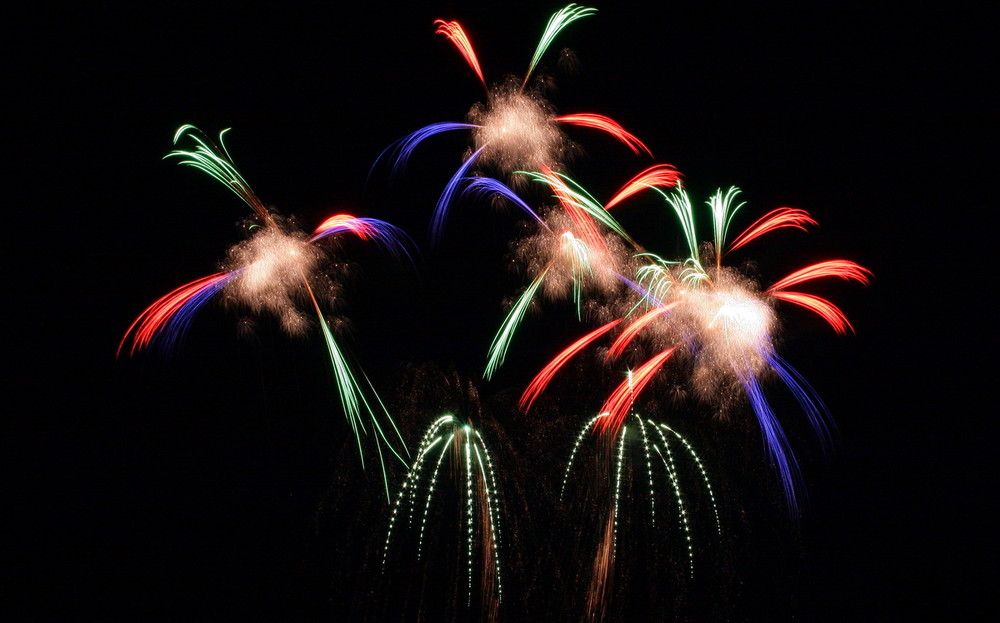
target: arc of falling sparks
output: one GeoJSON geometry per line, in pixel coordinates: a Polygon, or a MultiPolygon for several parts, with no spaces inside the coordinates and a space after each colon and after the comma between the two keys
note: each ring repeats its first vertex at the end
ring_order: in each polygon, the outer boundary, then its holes
{"type": "MultiPolygon", "coordinates": [[[[679,463],[674,444],[678,444],[698,472],[704,492],[712,508],[716,536],[721,538],[722,529],[718,506],[707,470],[699,455],[685,438],[668,425],[644,418],[633,412],[629,420],[639,431],[639,435],[630,437],[630,426],[625,424],[619,427],[613,440],[614,456],[613,473],[614,485],[612,497],[607,503],[608,523],[597,549],[590,595],[590,609],[599,608],[611,581],[621,516],[622,478],[625,473],[641,474],[643,487],[631,487],[630,490],[646,490],[650,525],[658,529],[657,504],[658,491],[665,488],[663,499],[672,499],[677,517],[676,527],[683,538],[689,577],[693,578],[695,572],[694,527],[692,523],[679,463]],[[625,450],[632,447],[629,440],[634,438],[641,453],[637,458],[625,450]],[[635,463],[640,469],[624,469],[627,462],[635,463]],[[656,467],[654,456],[658,458],[661,470],[656,467]]],[[[597,423],[609,414],[602,413],[588,420],[576,437],[564,472],[560,493],[562,499],[585,441],[597,438],[597,423]]]]}
{"type": "Polygon", "coordinates": [[[443,465],[450,462],[451,471],[459,473],[462,482],[461,495],[463,502],[459,520],[463,524],[461,545],[465,551],[465,572],[467,587],[467,605],[471,605],[473,580],[475,576],[475,554],[477,542],[484,555],[480,576],[495,594],[497,605],[502,601],[503,589],[500,555],[501,533],[497,474],[492,456],[480,432],[449,413],[435,420],[423,434],[412,466],[408,472],[393,504],[383,552],[383,571],[387,564],[394,536],[404,521],[409,529],[417,529],[418,537],[416,557],[421,558],[429,525],[429,518],[443,465]],[[475,511],[476,504],[486,511],[478,515],[475,511]],[[419,530],[415,525],[419,513],[419,530]]]}

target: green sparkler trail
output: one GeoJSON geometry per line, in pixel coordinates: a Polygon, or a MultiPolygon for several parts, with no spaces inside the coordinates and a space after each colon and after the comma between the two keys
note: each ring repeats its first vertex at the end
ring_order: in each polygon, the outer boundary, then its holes
{"type": "Polygon", "coordinates": [[[536,66],[555,38],[565,27],[577,20],[596,13],[596,9],[579,6],[575,4],[570,4],[552,15],[548,22],[525,75],[522,85],[522,90],[536,66]]]}
{"type": "Polygon", "coordinates": [[[516,329],[520,324],[532,301],[538,289],[541,285],[548,271],[547,267],[534,280],[516,302],[503,322],[491,345],[489,358],[484,376],[488,381],[496,370],[502,364],[516,329]]]}
{"type": "Polygon", "coordinates": [[[443,468],[450,456],[450,467],[459,484],[458,494],[462,502],[459,517],[459,545],[465,553],[464,572],[467,588],[467,608],[472,602],[473,582],[477,575],[475,568],[475,553],[477,543],[485,556],[479,576],[483,581],[484,590],[496,590],[496,604],[502,600],[503,589],[500,558],[501,531],[500,526],[499,487],[493,459],[481,434],[470,425],[459,421],[454,415],[446,414],[435,420],[422,436],[413,465],[408,472],[394,502],[382,556],[383,572],[388,562],[390,548],[404,513],[408,514],[407,523],[412,530],[418,506],[422,506],[416,552],[417,560],[421,559],[429,523],[428,519],[443,468]],[[486,512],[476,513],[476,505],[486,512]],[[434,458],[431,451],[440,449],[434,458]],[[433,470],[427,465],[433,461],[433,470]]]}

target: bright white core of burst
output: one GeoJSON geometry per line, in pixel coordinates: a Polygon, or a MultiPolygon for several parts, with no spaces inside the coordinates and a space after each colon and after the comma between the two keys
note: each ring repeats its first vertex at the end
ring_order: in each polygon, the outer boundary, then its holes
{"type": "Polygon", "coordinates": [[[252,297],[267,296],[270,291],[276,288],[284,289],[288,284],[300,284],[303,276],[311,273],[317,259],[313,250],[305,239],[281,233],[269,228],[249,240],[244,251],[249,262],[242,276],[241,283],[242,290],[252,297]]]}
{"type": "Polygon", "coordinates": [[[726,341],[734,348],[759,350],[763,346],[770,343],[771,309],[759,301],[745,296],[743,292],[717,294],[716,299],[720,304],[714,316],[709,323],[707,329],[721,333],[726,341]]]}
{"type": "Polygon", "coordinates": [[[228,261],[232,268],[243,268],[242,272],[229,289],[234,298],[254,310],[264,310],[274,313],[281,321],[284,328],[291,333],[301,332],[305,326],[305,318],[296,308],[295,301],[303,296],[305,279],[313,275],[322,258],[322,253],[300,232],[286,233],[273,226],[258,229],[253,236],[230,250],[228,261]]]}
{"type": "Polygon", "coordinates": [[[480,157],[486,163],[508,172],[520,169],[538,170],[544,165],[552,167],[559,162],[565,140],[564,135],[551,119],[552,115],[543,102],[530,95],[514,90],[493,92],[488,106],[474,108],[470,115],[471,122],[482,126],[474,131],[475,149],[484,148],[480,157]]]}
{"type": "Polygon", "coordinates": [[[730,371],[743,370],[757,372],[764,363],[763,358],[773,350],[772,333],[776,325],[773,309],[757,295],[742,285],[724,282],[711,289],[689,292],[685,297],[685,301],[694,320],[703,345],[702,364],[722,365],[730,371]]]}

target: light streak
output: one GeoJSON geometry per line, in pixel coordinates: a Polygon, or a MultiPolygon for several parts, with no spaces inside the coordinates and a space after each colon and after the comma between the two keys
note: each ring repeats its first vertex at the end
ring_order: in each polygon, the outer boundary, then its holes
{"type": "Polygon", "coordinates": [[[500,329],[491,344],[489,358],[484,376],[489,380],[504,360],[515,330],[523,318],[538,289],[542,284],[547,273],[546,269],[535,279],[518,299],[503,322],[500,329]]]}
{"type": "Polygon", "coordinates": [[[714,246],[716,258],[715,264],[717,270],[721,268],[722,251],[727,235],[729,226],[733,218],[740,208],[744,206],[744,201],[733,207],[734,200],[741,193],[737,187],[730,187],[723,196],[721,188],[708,200],[713,219],[714,246]]]}
{"type": "Polygon", "coordinates": [[[543,228],[550,229],[545,220],[511,189],[500,181],[493,178],[478,176],[467,179],[463,194],[473,194],[481,196],[499,196],[509,201],[523,211],[538,223],[543,228]]]}
{"type": "Polygon", "coordinates": [[[679,303],[675,302],[668,305],[658,306],[645,313],[631,323],[621,332],[609,348],[606,359],[617,358],[623,353],[625,348],[634,340],[643,329],[663,315],[669,313],[671,309],[676,307],[679,303]]]}
{"type": "Polygon", "coordinates": [[[789,286],[799,284],[803,282],[826,277],[836,277],[846,280],[852,280],[857,281],[865,285],[869,284],[870,271],[853,262],[845,260],[831,260],[814,264],[794,272],[772,285],[769,291],[783,290],[789,286]]]}
{"type": "Polygon", "coordinates": [[[601,130],[613,136],[632,150],[635,155],[640,155],[644,153],[651,157],[653,155],[649,148],[639,139],[615,121],[603,115],[591,113],[578,113],[580,114],[565,115],[552,119],[552,121],[601,130]]]}
{"type": "MultiPolygon", "coordinates": [[[[658,431],[665,447],[669,445],[667,440],[663,435],[662,431],[666,431],[672,434],[684,447],[697,467],[701,476],[711,503],[715,519],[717,535],[722,536],[722,527],[716,500],[707,471],[699,456],[689,442],[681,435],[664,423],[659,423],[659,430],[658,431]]],[[[649,420],[649,424],[655,426],[653,422],[649,420]]]]}
{"type": "MultiPolygon", "coordinates": [[[[417,560],[421,558],[429,525],[430,513],[440,481],[439,474],[451,474],[461,503],[457,518],[460,550],[465,552],[462,573],[465,578],[467,608],[472,604],[474,580],[478,577],[483,585],[482,601],[487,609],[494,610],[502,600],[502,582],[500,558],[501,544],[499,489],[494,462],[484,439],[478,430],[449,413],[436,419],[423,434],[416,453],[416,459],[406,475],[392,507],[382,558],[383,573],[389,564],[389,553],[400,526],[400,513],[408,511],[410,529],[418,507],[422,507],[416,552],[417,560]],[[427,457],[437,450],[433,468],[429,470],[427,457]],[[478,573],[475,554],[478,549],[483,557],[478,573]]],[[[453,531],[446,526],[438,526],[443,535],[453,531]]]]}
{"type": "Polygon", "coordinates": [[[795,304],[819,314],[838,334],[845,334],[849,331],[854,331],[845,314],[835,305],[829,301],[816,295],[785,290],[786,287],[817,279],[827,277],[837,277],[848,281],[852,280],[868,285],[871,271],[853,262],[845,260],[832,260],[814,264],[794,272],[771,286],[767,292],[773,298],[795,304]]]}
{"type": "Polygon", "coordinates": [[[520,409],[528,411],[539,395],[543,392],[559,370],[573,357],[597,339],[619,324],[620,320],[614,320],[585,335],[565,349],[548,364],[542,370],[529,384],[519,400],[520,409]]]}
{"type": "Polygon", "coordinates": [[[157,339],[162,340],[164,348],[168,350],[174,347],[180,338],[185,333],[197,311],[231,280],[236,276],[232,273],[222,272],[207,276],[173,290],[156,301],[140,314],[126,331],[117,349],[116,356],[120,356],[126,342],[132,336],[132,345],[129,351],[130,355],[150,347],[157,339]]]}
{"type": "Polygon", "coordinates": [[[434,34],[441,34],[451,41],[458,49],[473,70],[479,78],[484,87],[486,87],[485,79],[479,62],[470,40],[459,22],[455,21],[448,22],[444,20],[439,19],[434,22],[438,27],[434,34]]]}
{"type": "Polygon", "coordinates": [[[677,347],[671,347],[661,352],[639,367],[634,373],[630,373],[628,377],[606,400],[600,411],[608,414],[608,418],[603,418],[596,423],[597,429],[602,431],[615,430],[622,425],[637,396],[653,378],[656,372],[675,351],[677,347]]]}
{"type": "Polygon", "coordinates": [[[680,182],[681,176],[673,165],[665,164],[657,164],[643,171],[630,180],[610,199],[605,204],[605,209],[610,210],[626,199],[647,188],[662,187],[667,188],[676,186],[680,182]]]}
{"type": "Polygon", "coordinates": [[[175,133],[172,144],[176,145],[182,138],[189,137],[195,144],[194,150],[173,150],[165,158],[180,158],[180,165],[193,167],[206,173],[227,187],[252,208],[259,218],[273,225],[271,214],[236,168],[225,146],[224,135],[231,130],[227,128],[219,133],[219,145],[215,144],[193,125],[187,124],[181,126],[175,133]]]}
{"type": "Polygon", "coordinates": [[[783,207],[769,212],[752,224],[728,246],[727,253],[731,252],[760,237],[781,228],[793,228],[805,231],[807,225],[819,225],[805,210],[783,207]]]}
{"type": "Polygon", "coordinates": [[[557,35],[566,27],[573,22],[595,13],[596,9],[579,6],[575,4],[570,4],[556,12],[549,20],[530,63],[522,84],[522,88],[526,85],[529,77],[542,57],[557,35]]]}

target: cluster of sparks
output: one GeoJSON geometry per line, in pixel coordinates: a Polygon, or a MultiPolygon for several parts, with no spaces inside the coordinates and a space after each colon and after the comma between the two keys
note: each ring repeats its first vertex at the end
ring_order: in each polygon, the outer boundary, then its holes
{"type": "Polygon", "coordinates": [[[497,479],[493,459],[481,434],[469,424],[449,414],[440,417],[430,425],[422,437],[416,452],[415,459],[404,480],[391,512],[383,556],[384,565],[398,525],[418,533],[416,555],[419,560],[423,552],[429,517],[442,472],[451,477],[461,490],[462,510],[456,532],[464,534],[466,590],[467,603],[471,604],[475,571],[476,550],[480,553],[481,569],[479,573],[485,602],[499,604],[502,598],[501,568],[499,555],[500,531],[500,514],[497,479]]]}
{"type": "MultiPolygon", "coordinates": [[[[712,507],[716,534],[721,537],[722,529],[718,508],[707,471],[701,459],[689,442],[669,425],[644,418],[632,411],[629,419],[632,429],[627,423],[621,426],[613,448],[614,460],[610,467],[608,476],[613,479],[612,497],[605,509],[604,528],[596,549],[587,610],[592,616],[604,607],[614,567],[622,509],[623,474],[632,473],[636,481],[631,488],[634,496],[644,498],[650,524],[654,530],[667,523],[675,525],[681,533],[686,551],[689,577],[694,577],[695,569],[694,539],[691,514],[682,481],[686,478],[679,467],[682,460],[688,460],[700,476],[702,492],[712,507]],[[668,521],[671,505],[673,509],[673,522],[668,521]]],[[[601,450],[600,435],[595,433],[594,425],[609,414],[605,413],[592,418],[583,426],[574,443],[562,482],[560,498],[564,496],[577,459],[585,442],[591,441],[590,446],[599,454],[601,450]]]]}
{"type": "Polygon", "coordinates": [[[563,130],[564,125],[575,125],[603,131],[618,139],[635,153],[652,154],[645,144],[615,121],[605,116],[593,113],[558,115],[543,94],[541,87],[528,89],[529,81],[537,65],[559,33],[571,23],[595,13],[594,9],[571,4],[555,13],[549,20],[526,72],[522,78],[510,77],[498,84],[488,85],[469,37],[459,22],[436,20],[437,31],[455,45],[482,83],[487,102],[475,104],[468,114],[467,122],[444,122],[432,124],[409,134],[390,147],[393,159],[392,170],[399,173],[422,140],[443,132],[461,130],[470,131],[473,143],[459,168],[449,181],[436,205],[431,227],[433,236],[441,235],[449,206],[474,169],[484,168],[506,176],[520,170],[561,169],[574,146],[563,130]]]}
{"type": "MultiPolygon", "coordinates": [[[[222,296],[228,304],[276,317],[284,331],[291,335],[304,335],[313,325],[318,326],[328,354],[343,411],[352,429],[360,449],[363,436],[374,433],[380,463],[385,476],[385,449],[405,464],[406,449],[395,423],[363,373],[358,378],[331,326],[323,305],[331,304],[338,287],[325,270],[330,261],[329,241],[341,235],[349,234],[384,247],[392,252],[406,254],[408,237],[399,229],[381,220],[338,213],[326,219],[309,235],[265,206],[236,168],[225,146],[223,130],[216,145],[192,125],[184,125],[175,133],[174,144],[186,138],[195,143],[192,150],[173,150],[167,157],[180,159],[181,164],[199,169],[225,185],[253,209],[255,218],[248,225],[249,237],[229,249],[221,271],[181,286],[157,300],[139,315],[126,332],[118,348],[119,356],[126,348],[131,355],[155,346],[171,349],[180,341],[199,310],[211,299],[222,296]]],[[[385,478],[386,495],[390,488],[385,478]]]]}
{"type": "MultiPolygon", "coordinates": [[[[611,134],[636,154],[652,154],[645,144],[610,118],[594,113],[560,115],[530,78],[553,41],[566,26],[596,11],[571,4],[551,16],[524,75],[488,85],[466,30],[456,21],[437,20],[437,32],[454,44],[483,85],[486,101],[473,105],[465,122],[434,123],[408,135],[389,148],[393,171],[400,172],[421,141],[445,131],[469,131],[472,144],[435,205],[430,229],[435,237],[441,233],[449,206],[459,197],[500,197],[519,207],[535,224],[530,234],[514,243],[513,259],[529,278],[489,347],[485,376],[489,380],[504,363],[526,314],[540,299],[572,301],[578,322],[596,324],[556,355],[525,388],[518,406],[527,412],[568,362],[589,349],[627,378],[613,388],[574,441],[563,482],[564,491],[587,439],[600,438],[612,465],[613,493],[594,563],[589,610],[601,609],[610,579],[617,545],[623,470],[645,477],[650,523],[662,524],[668,498],[687,549],[689,574],[694,574],[693,531],[677,464],[686,459],[695,466],[713,510],[716,531],[723,529],[706,467],[689,442],[668,425],[638,416],[634,406],[642,394],[667,378],[722,414],[736,416],[749,404],[790,509],[797,511],[800,485],[796,458],[763,389],[768,380],[779,379],[793,394],[821,438],[828,433],[825,408],[812,388],[776,351],[779,304],[790,303],[816,313],[840,335],[854,330],[842,311],[829,300],[798,287],[829,277],[868,284],[870,271],[850,260],[825,260],[797,270],[767,287],[722,260],[778,229],[804,230],[818,224],[805,210],[783,207],[765,214],[730,241],[729,228],[742,206],[736,187],[716,192],[706,203],[713,236],[699,244],[696,210],[676,168],[666,163],[647,167],[602,203],[564,173],[568,156],[576,147],[563,130],[569,124],[611,134]],[[639,245],[614,218],[612,210],[651,190],[676,218],[687,248],[686,257],[662,258],[639,245]],[[518,192],[533,184],[546,187],[554,202],[534,208],[518,192]]],[[[460,519],[468,598],[471,604],[474,578],[481,580],[484,602],[499,603],[501,597],[500,510],[495,464],[479,431],[449,414],[428,426],[410,461],[401,434],[367,378],[349,360],[330,323],[341,284],[330,275],[333,239],[349,235],[406,256],[408,236],[387,222],[337,213],[308,234],[264,204],[237,170],[220,136],[217,145],[191,125],[180,127],[173,142],[191,141],[192,149],[176,149],[166,156],[204,172],[229,188],[253,210],[246,239],[230,248],[217,272],[178,287],[150,305],[125,332],[118,353],[175,347],[201,308],[211,300],[276,318],[287,335],[300,336],[318,331],[325,345],[343,410],[363,455],[362,438],[373,433],[383,475],[388,452],[408,467],[391,511],[383,562],[397,533],[405,527],[416,534],[416,557],[423,555],[435,495],[448,474],[464,503],[460,519]],[[473,570],[478,551],[482,571],[473,570]]]]}

